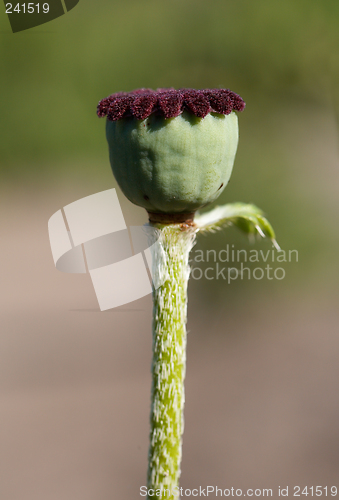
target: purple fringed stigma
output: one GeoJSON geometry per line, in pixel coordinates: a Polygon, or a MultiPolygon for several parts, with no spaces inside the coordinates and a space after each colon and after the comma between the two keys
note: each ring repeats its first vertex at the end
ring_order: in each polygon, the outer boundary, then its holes
{"type": "Polygon", "coordinates": [[[151,89],[138,89],[131,92],[121,92],[113,94],[101,100],[98,105],[97,112],[99,117],[107,116],[108,120],[113,121],[132,116],[139,120],[143,120],[153,113],[164,116],[166,118],[172,118],[180,115],[183,111],[187,111],[195,115],[200,118],[204,118],[208,113],[213,112],[227,115],[234,111],[242,111],[245,107],[245,103],[241,97],[228,89],[206,89],[202,90],[188,89],[161,88],[154,91],[151,89]]]}

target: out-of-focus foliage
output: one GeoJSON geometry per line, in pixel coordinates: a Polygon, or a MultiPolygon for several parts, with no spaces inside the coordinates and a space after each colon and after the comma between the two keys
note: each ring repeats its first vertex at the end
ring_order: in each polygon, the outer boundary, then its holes
{"type": "Polygon", "coordinates": [[[71,12],[48,24],[13,35],[9,29],[9,23],[3,12],[1,19],[0,63],[1,67],[1,118],[0,122],[1,172],[18,173],[29,165],[42,170],[47,162],[73,157],[103,156],[103,124],[96,120],[95,109],[98,100],[115,91],[144,87],[175,86],[205,87],[226,86],[242,95],[250,107],[266,108],[273,105],[270,99],[292,106],[295,99],[320,102],[330,98],[330,75],[336,63],[335,51],[338,27],[339,6],[337,1],[291,0],[236,0],[193,0],[162,2],[151,0],[120,2],[116,0],[93,2],[83,0],[71,12]]]}

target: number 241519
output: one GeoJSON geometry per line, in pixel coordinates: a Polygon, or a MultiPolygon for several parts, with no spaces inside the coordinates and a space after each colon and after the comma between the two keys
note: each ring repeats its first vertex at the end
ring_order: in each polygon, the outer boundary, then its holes
{"type": "Polygon", "coordinates": [[[300,486],[295,486],[294,488],[294,492],[293,496],[299,496],[303,495],[307,496],[309,495],[313,497],[314,496],[337,496],[338,490],[336,486],[334,486],[330,487],[330,492],[328,491],[329,489],[327,486],[317,486],[314,488],[313,486],[309,487],[305,486],[302,490],[300,486]]]}
{"type": "Polygon", "coordinates": [[[6,13],[10,14],[23,12],[21,13],[48,13],[50,8],[48,3],[44,3],[41,7],[39,3],[36,4],[32,3],[25,3],[21,4],[17,3],[13,8],[13,3],[6,3],[6,13]]]}

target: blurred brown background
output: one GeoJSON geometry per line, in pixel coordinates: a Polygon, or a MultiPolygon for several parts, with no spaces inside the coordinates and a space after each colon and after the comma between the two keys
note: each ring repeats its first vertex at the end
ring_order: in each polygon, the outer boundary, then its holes
{"type": "MultiPolygon", "coordinates": [[[[298,249],[299,261],[284,264],[286,275],[283,280],[236,280],[229,285],[221,280],[191,280],[189,292],[189,328],[184,442],[181,486],[188,488],[210,485],[226,488],[272,488],[277,499],[278,486],[339,486],[339,471],[338,204],[338,43],[339,3],[333,0],[257,0],[187,0],[179,2],[81,0],[75,9],[51,23],[13,35],[3,10],[0,16],[0,55],[1,293],[0,374],[1,397],[0,500],[114,500],[139,498],[139,489],[146,481],[151,349],[151,297],[100,313],[89,276],[64,274],[55,270],[48,241],[47,223],[50,216],[65,205],[90,194],[117,186],[110,171],[103,122],[95,116],[97,102],[110,93],[142,87],[229,87],[245,99],[248,108],[239,116],[240,142],[232,179],[217,203],[238,201],[253,202],[263,209],[274,226],[282,249],[298,249]]],[[[198,240],[196,249],[223,249],[227,243],[237,248],[270,250],[267,240],[251,244],[233,228],[198,240]]],[[[118,192],[127,225],[146,223],[144,211],[132,205],[118,192]]]]}

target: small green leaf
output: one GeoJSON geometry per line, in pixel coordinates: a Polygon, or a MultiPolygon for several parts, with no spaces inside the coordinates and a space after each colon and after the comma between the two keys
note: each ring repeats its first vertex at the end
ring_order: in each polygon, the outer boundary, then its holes
{"type": "Polygon", "coordinates": [[[217,207],[209,212],[199,215],[198,212],[194,220],[200,232],[213,232],[229,225],[234,225],[244,232],[249,235],[258,235],[270,238],[273,244],[279,249],[279,247],[275,239],[275,234],[271,225],[263,215],[262,210],[252,204],[235,203],[217,207]]]}

